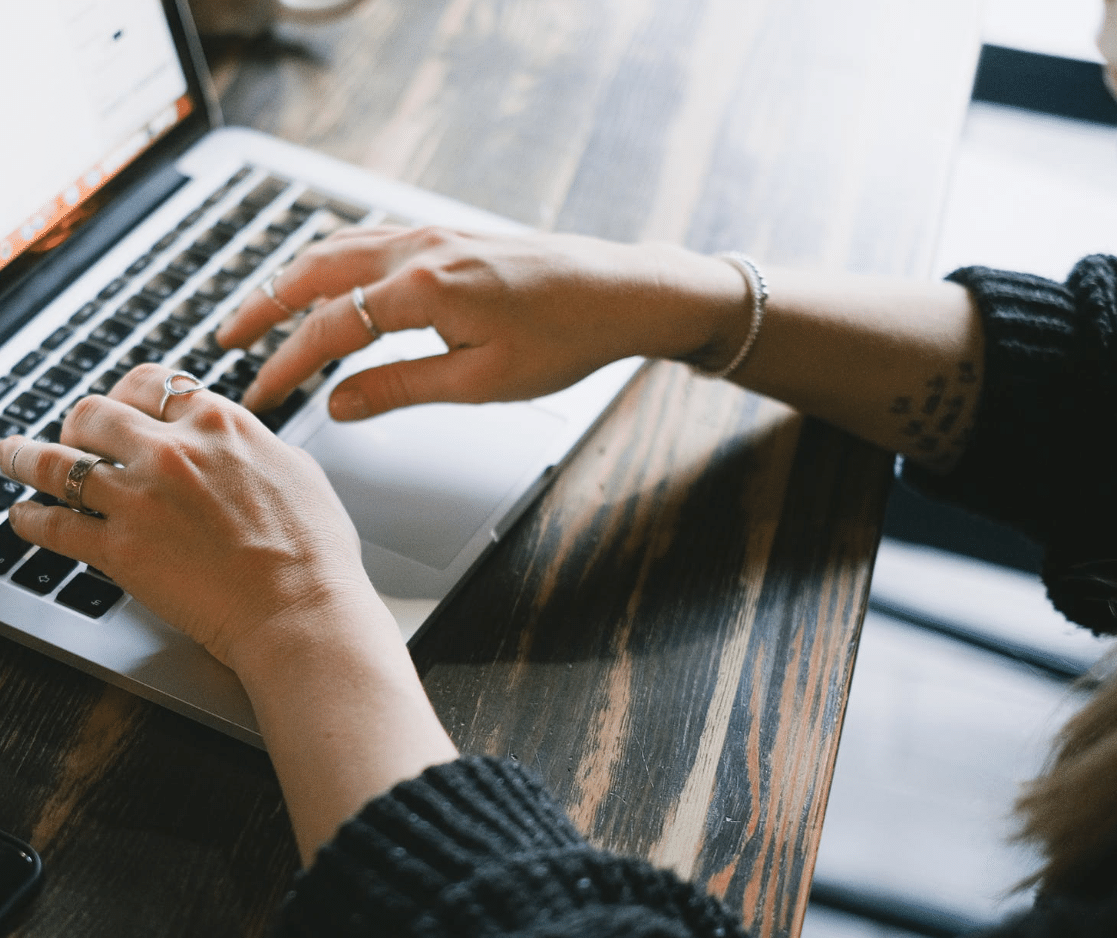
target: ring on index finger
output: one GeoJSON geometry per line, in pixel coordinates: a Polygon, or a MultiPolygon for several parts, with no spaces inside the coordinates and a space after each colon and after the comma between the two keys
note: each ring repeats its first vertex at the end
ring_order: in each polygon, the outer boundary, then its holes
{"type": "Polygon", "coordinates": [[[172,397],[188,395],[205,389],[205,385],[196,377],[187,371],[177,371],[167,376],[163,383],[164,393],[159,406],[158,413],[159,420],[164,420],[166,407],[172,397]],[[175,387],[175,380],[184,380],[192,382],[191,386],[183,387],[175,387]]]}
{"type": "Polygon", "coordinates": [[[367,309],[365,292],[363,287],[357,285],[351,292],[351,299],[356,312],[374,341],[382,336],[382,332],[376,325],[367,309]]]}
{"type": "Polygon", "coordinates": [[[91,515],[98,514],[87,508],[82,501],[82,492],[86,478],[92,469],[99,463],[108,461],[103,457],[87,454],[79,457],[72,465],[67,475],[64,485],[63,497],[68,507],[83,514],[91,515]]]}
{"type": "Polygon", "coordinates": [[[275,287],[275,283],[278,278],[284,271],[286,267],[279,267],[261,284],[260,288],[265,295],[277,306],[286,313],[288,317],[294,317],[298,312],[278,298],[275,287]]]}

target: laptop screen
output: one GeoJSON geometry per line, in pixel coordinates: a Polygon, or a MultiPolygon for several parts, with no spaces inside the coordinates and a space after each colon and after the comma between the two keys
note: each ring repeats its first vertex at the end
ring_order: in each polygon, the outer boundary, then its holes
{"type": "Polygon", "coordinates": [[[0,271],[22,255],[43,252],[62,240],[94,196],[192,112],[195,106],[161,0],[0,0],[0,127],[5,128],[5,144],[0,150],[0,271]]]}

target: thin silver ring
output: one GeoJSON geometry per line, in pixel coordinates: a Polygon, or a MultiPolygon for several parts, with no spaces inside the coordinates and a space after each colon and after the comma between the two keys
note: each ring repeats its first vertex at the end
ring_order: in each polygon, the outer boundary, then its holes
{"type": "Polygon", "coordinates": [[[159,406],[158,415],[160,420],[165,420],[165,409],[169,400],[173,397],[188,395],[207,388],[197,377],[187,371],[176,371],[167,377],[163,383],[164,393],[159,406]],[[174,381],[180,378],[194,382],[193,386],[179,389],[174,387],[174,381]]]}
{"type": "Polygon", "coordinates": [[[289,306],[277,297],[275,287],[275,282],[280,275],[285,271],[285,267],[279,267],[261,284],[260,288],[267,297],[290,317],[295,316],[297,311],[289,306]]]}
{"type": "Polygon", "coordinates": [[[64,499],[68,507],[83,514],[92,515],[97,513],[85,507],[82,499],[82,492],[86,477],[97,463],[108,461],[103,457],[86,454],[80,457],[74,462],[69,471],[64,486],[64,499]]]}
{"type": "Polygon", "coordinates": [[[18,482],[18,480],[15,474],[15,465],[17,457],[25,446],[32,441],[25,439],[16,449],[11,456],[9,464],[9,478],[18,482]]]}
{"type": "Polygon", "coordinates": [[[357,285],[351,292],[351,299],[354,307],[359,317],[374,341],[382,336],[382,332],[376,325],[367,309],[365,292],[363,287],[357,285]]]}

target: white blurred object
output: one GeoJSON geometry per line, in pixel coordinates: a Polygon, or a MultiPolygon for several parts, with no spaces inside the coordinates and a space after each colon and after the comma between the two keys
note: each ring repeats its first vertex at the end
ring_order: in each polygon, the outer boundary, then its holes
{"type": "Polygon", "coordinates": [[[188,0],[199,34],[256,37],[278,22],[322,23],[339,17],[355,9],[364,0],[188,0]]]}
{"type": "MultiPolygon", "coordinates": [[[[988,44],[1090,61],[1102,61],[1095,41],[1102,18],[1103,0],[988,0],[982,40],[988,44]]],[[[1112,8],[1115,4],[1110,0],[1106,0],[1105,7],[1112,8]]]]}

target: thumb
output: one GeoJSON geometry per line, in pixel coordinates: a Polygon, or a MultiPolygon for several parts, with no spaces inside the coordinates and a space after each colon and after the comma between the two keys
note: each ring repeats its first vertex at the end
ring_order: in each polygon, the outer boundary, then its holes
{"type": "Polygon", "coordinates": [[[396,362],[363,371],[341,382],[330,395],[329,409],[331,417],[338,421],[360,420],[403,407],[432,402],[470,402],[477,398],[469,393],[468,367],[471,349],[460,349],[428,357],[396,362]]]}

